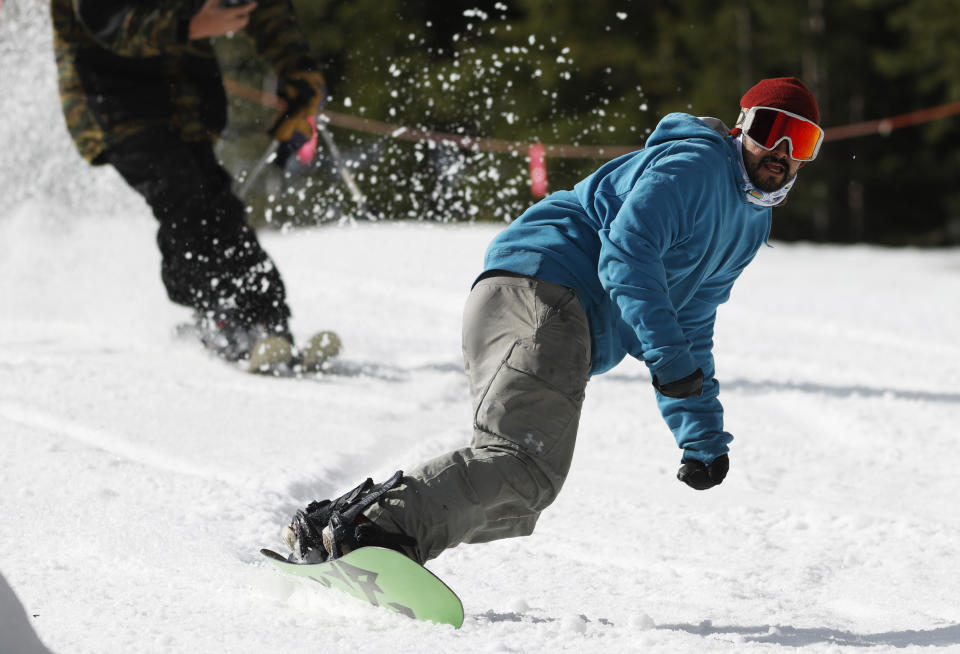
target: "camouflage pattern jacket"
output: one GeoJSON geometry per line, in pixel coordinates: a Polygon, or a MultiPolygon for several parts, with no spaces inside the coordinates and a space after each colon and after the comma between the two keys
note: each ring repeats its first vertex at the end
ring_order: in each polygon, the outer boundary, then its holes
{"type": "MultiPolygon", "coordinates": [[[[203,0],[50,0],[61,101],[68,128],[82,157],[95,164],[101,164],[103,151],[150,126],[167,126],[187,142],[215,140],[226,124],[226,99],[219,68],[210,39],[188,40],[189,20],[203,6],[203,0]]],[[[310,56],[290,0],[260,0],[246,28],[260,56],[272,65],[279,77],[303,70],[317,70],[316,63],[310,56]]]]}

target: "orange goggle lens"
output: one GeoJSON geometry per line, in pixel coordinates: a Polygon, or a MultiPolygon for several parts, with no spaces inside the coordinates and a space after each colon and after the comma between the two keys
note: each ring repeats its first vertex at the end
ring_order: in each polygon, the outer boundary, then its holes
{"type": "Polygon", "coordinates": [[[790,143],[790,156],[797,161],[807,161],[816,158],[823,139],[823,130],[814,123],[800,116],[778,109],[763,107],[754,107],[749,110],[742,132],[758,145],[767,150],[773,150],[784,138],[790,143]]]}

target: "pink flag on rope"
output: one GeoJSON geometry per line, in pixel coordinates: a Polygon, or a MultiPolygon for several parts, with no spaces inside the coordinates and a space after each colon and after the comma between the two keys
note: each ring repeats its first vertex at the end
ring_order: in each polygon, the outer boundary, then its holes
{"type": "Polygon", "coordinates": [[[310,116],[307,121],[311,124],[312,131],[311,138],[298,150],[297,155],[299,161],[304,165],[308,165],[312,163],[316,155],[318,143],[318,133],[316,127],[316,120],[314,116],[310,116]]]}
{"type": "Polygon", "coordinates": [[[545,159],[545,149],[543,145],[538,143],[530,144],[529,151],[530,186],[532,195],[537,198],[541,198],[546,195],[548,187],[547,169],[545,159]]]}

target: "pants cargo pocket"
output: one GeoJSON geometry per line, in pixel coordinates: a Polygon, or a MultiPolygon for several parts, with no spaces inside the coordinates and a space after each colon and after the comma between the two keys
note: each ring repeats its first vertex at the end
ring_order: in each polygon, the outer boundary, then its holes
{"type": "Polygon", "coordinates": [[[551,323],[560,319],[556,316],[539,328],[534,338],[523,338],[516,340],[486,389],[477,406],[474,427],[510,441],[533,457],[548,458],[560,444],[565,445],[558,454],[565,460],[571,455],[581,410],[589,366],[587,348],[561,329],[551,329],[551,323]]]}

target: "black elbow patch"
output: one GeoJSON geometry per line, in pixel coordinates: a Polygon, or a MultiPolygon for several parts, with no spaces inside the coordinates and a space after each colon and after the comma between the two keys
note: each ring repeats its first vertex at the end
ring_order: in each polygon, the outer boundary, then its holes
{"type": "Polygon", "coordinates": [[[682,399],[682,398],[697,397],[701,395],[703,387],[704,377],[702,370],[698,368],[694,373],[680,379],[664,384],[660,384],[658,379],[654,374],[653,381],[653,385],[658,392],[667,397],[682,399]]]}

